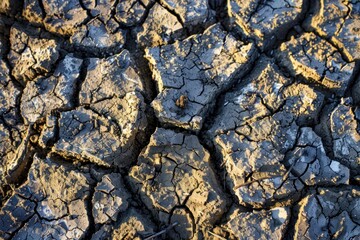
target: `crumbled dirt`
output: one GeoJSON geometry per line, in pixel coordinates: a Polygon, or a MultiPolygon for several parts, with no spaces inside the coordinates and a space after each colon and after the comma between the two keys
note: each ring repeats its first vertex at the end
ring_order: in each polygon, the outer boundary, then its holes
{"type": "Polygon", "coordinates": [[[277,0],[125,0],[1,0],[0,5],[0,240],[17,239],[89,239],[93,240],[220,239],[360,239],[360,2],[356,0],[277,0]]]}

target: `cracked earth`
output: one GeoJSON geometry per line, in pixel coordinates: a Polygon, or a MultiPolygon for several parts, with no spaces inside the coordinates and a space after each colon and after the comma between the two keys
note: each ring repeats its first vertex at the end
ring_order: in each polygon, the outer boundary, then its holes
{"type": "Polygon", "coordinates": [[[19,239],[25,240],[58,239],[120,240],[201,239],[217,240],[230,239],[342,239],[360,239],[360,0],[352,0],[97,0],[0,0],[0,240],[19,239]]]}

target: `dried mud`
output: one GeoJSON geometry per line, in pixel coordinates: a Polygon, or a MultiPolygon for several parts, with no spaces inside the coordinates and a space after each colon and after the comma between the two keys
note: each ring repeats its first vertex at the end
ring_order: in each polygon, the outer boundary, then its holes
{"type": "Polygon", "coordinates": [[[183,0],[1,0],[0,5],[0,239],[89,239],[93,240],[126,239],[360,239],[360,2],[356,0],[343,1],[337,0],[183,0]]]}

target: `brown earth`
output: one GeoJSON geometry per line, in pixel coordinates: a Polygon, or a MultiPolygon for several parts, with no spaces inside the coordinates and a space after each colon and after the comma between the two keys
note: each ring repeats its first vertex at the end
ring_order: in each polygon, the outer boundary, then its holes
{"type": "Polygon", "coordinates": [[[360,239],[360,1],[320,0],[125,0],[0,0],[0,239],[89,239],[94,240],[149,239],[360,239]]]}

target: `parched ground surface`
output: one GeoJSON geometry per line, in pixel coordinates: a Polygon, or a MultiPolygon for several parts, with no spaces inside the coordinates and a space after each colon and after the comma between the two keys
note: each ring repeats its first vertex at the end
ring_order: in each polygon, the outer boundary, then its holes
{"type": "Polygon", "coordinates": [[[206,239],[215,240],[232,239],[257,240],[280,239],[360,239],[360,0],[56,0],[0,0],[0,240],[84,239],[95,240],[206,239]]]}

